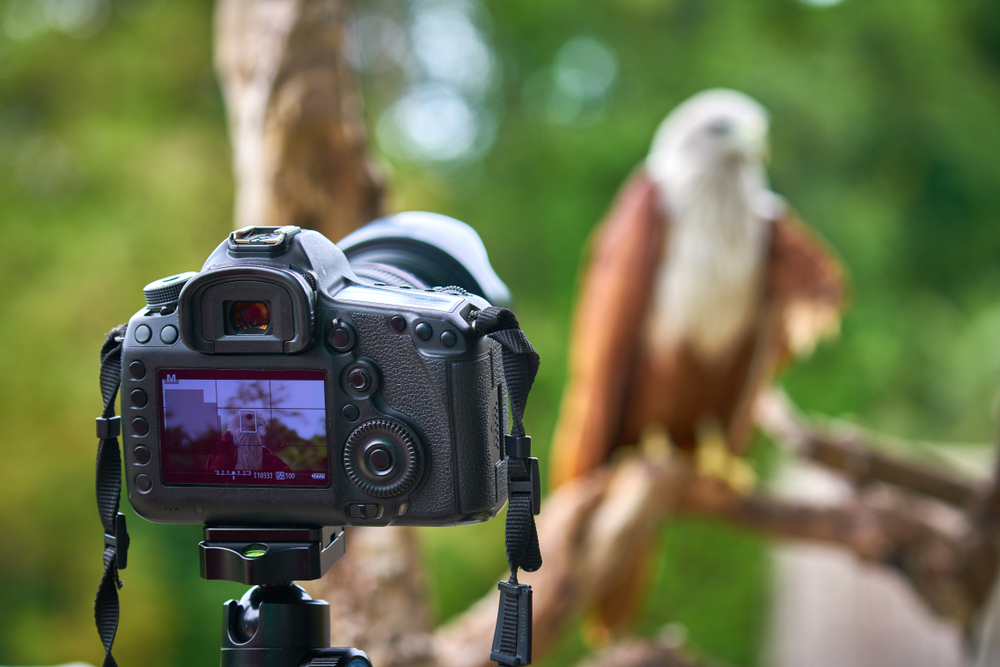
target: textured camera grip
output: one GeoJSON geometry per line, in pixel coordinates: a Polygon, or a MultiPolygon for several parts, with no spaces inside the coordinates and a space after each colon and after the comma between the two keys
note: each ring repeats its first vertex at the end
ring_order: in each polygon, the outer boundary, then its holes
{"type": "Polygon", "coordinates": [[[412,500],[407,516],[419,524],[419,517],[443,519],[454,515],[457,509],[454,460],[451,444],[450,405],[448,394],[447,362],[443,359],[429,359],[421,356],[408,338],[391,335],[384,315],[354,313],[350,316],[358,330],[359,347],[362,354],[378,364],[383,380],[381,394],[385,405],[410,419],[418,427],[427,455],[425,481],[412,500]]]}
{"type": "Polygon", "coordinates": [[[451,363],[450,373],[458,470],[460,507],[463,514],[472,514],[486,512],[494,508],[497,501],[495,464],[499,461],[499,433],[495,432],[494,407],[490,404],[496,400],[491,355],[483,355],[475,360],[451,363]]]}

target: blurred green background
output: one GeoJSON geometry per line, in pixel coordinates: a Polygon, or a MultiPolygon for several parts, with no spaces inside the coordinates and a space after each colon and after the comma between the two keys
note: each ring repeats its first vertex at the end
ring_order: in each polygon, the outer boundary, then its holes
{"type": "MultiPolygon", "coordinates": [[[[392,209],[428,209],[465,219],[482,234],[498,272],[512,288],[523,325],[544,360],[528,410],[528,428],[545,454],[565,376],[565,344],[581,247],[625,177],[644,156],[656,125],[675,104],[706,86],[731,86],[757,97],[772,112],[772,183],[838,250],[852,274],[854,300],[840,339],[785,376],[787,390],[806,408],[914,439],[992,441],[1000,363],[1000,48],[1000,5],[993,0],[686,0],[506,1],[442,0],[408,3],[359,1],[351,53],[367,100],[366,114],[375,150],[392,189],[392,209]]],[[[0,541],[0,665],[102,660],[91,611],[103,546],[93,498],[94,418],[100,411],[97,349],[106,331],[142,306],[141,286],[164,275],[195,268],[231,228],[233,186],[223,106],[211,63],[211,6],[202,0],[10,0],[0,3],[0,411],[0,541]]],[[[697,649],[735,665],[757,665],[770,587],[766,546],[757,538],[711,523],[685,521],[669,528],[640,631],[651,635],[670,622],[683,624],[697,649]]],[[[198,527],[149,525],[127,510],[133,539],[116,654],[123,665],[216,664],[222,600],[242,593],[242,585],[202,582],[197,563],[198,527]]],[[[502,522],[421,532],[438,617],[447,620],[485,592],[503,569],[502,522]]],[[[576,629],[570,629],[546,666],[569,665],[586,653],[576,629]]]]}

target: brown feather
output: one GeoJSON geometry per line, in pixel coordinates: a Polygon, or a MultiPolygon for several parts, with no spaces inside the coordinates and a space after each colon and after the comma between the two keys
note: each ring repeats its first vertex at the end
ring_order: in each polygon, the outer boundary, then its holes
{"type": "Polygon", "coordinates": [[[715,421],[721,428],[726,429],[743,393],[745,379],[753,358],[757,338],[752,332],[744,337],[724,359],[714,363],[706,363],[688,345],[681,345],[662,355],[649,345],[642,346],[635,383],[630,387],[627,414],[618,440],[623,444],[638,442],[646,429],[653,425],[662,426],[670,437],[672,443],[680,449],[693,450],[697,443],[699,430],[708,421],[715,421]]]}
{"type": "Polygon", "coordinates": [[[667,231],[665,216],[654,198],[655,188],[641,172],[628,183],[594,238],[592,258],[585,275],[575,316],[569,380],[553,445],[553,481],[556,486],[606,462],[615,446],[638,443],[649,426],[661,426],[679,449],[694,449],[700,427],[712,420],[725,431],[731,450],[742,454],[752,435],[752,409],[758,393],[792,357],[807,354],[821,337],[836,334],[847,291],[842,267],[826,243],[785,208],[772,221],[763,298],[751,329],[735,343],[730,353],[717,361],[707,362],[685,343],[668,350],[651,343],[659,332],[645,327],[652,285],[667,231]]]}
{"type": "Polygon", "coordinates": [[[753,409],[760,391],[770,385],[775,375],[796,356],[808,355],[821,338],[836,335],[847,298],[846,278],[841,264],[829,246],[785,206],[772,220],[771,236],[763,304],[758,315],[755,350],[742,387],[740,400],[726,426],[728,443],[734,452],[743,453],[753,433],[753,409]]]}
{"type": "Polygon", "coordinates": [[[848,290],[843,268],[836,255],[824,240],[800,221],[790,210],[785,210],[773,220],[772,240],[766,287],[766,298],[780,310],[782,342],[788,354],[798,356],[809,353],[821,338],[836,335],[839,331],[840,317],[846,305],[848,290]]]}
{"type": "Polygon", "coordinates": [[[608,215],[592,237],[591,254],[577,299],[570,353],[568,380],[553,441],[552,481],[556,486],[604,464],[615,443],[622,419],[626,391],[650,301],[655,271],[660,261],[666,229],[658,204],[656,186],[640,170],[629,181],[619,194],[608,215]]]}

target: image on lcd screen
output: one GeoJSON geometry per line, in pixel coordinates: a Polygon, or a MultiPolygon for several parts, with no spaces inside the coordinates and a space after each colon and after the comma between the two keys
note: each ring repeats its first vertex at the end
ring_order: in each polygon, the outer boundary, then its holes
{"type": "Polygon", "coordinates": [[[170,484],[266,485],[325,486],[328,482],[328,449],[327,445],[324,372],[318,371],[237,371],[176,369],[159,371],[161,406],[161,459],[163,483],[170,484]]]}

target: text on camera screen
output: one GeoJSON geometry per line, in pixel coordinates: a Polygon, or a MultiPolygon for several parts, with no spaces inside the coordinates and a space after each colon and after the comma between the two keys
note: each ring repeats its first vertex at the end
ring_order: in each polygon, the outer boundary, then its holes
{"type": "Polygon", "coordinates": [[[160,443],[163,484],[235,485],[240,486],[326,486],[328,482],[328,454],[325,400],[325,377],[323,371],[250,371],[167,369],[159,371],[160,393],[160,443]]]}

